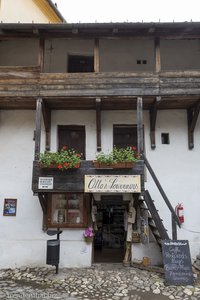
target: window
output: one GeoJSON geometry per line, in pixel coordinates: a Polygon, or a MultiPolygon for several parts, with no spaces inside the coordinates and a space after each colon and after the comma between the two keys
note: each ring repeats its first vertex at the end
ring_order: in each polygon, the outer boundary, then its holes
{"type": "Polygon", "coordinates": [[[58,147],[60,150],[63,146],[67,146],[68,148],[72,148],[78,152],[82,154],[82,159],[85,159],[85,126],[73,125],[59,125],[58,128],[58,147]]]}
{"type": "Polygon", "coordinates": [[[90,72],[94,72],[94,57],[92,56],[73,55],[69,55],[68,58],[68,72],[71,73],[75,73],[90,72]]]}
{"type": "Polygon", "coordinates": [[[161,133],[161,140],[162,144],[170,144],[169,137],[169,133],[161,133]]]}
{"type": "Polygon", "coordinates": [[[147,64],[147,60],[145,58],[144,60],[138,59],[137,62],[137,64],[147,64]]]}
{"type": "Polygon", "coordinates": [[[113,128],[113,146],[115,146],[118,148],[125,148],[128,146],[133,146],[137,147],[137,126],[135,125],[114,125],[113,128]]]}
{"type": "Polygon", "coordinates": [[[65,193],[61,194],[53,194],[49,196],[51,198],[49,202],[48,203],[49,207],[48,208],[48,227],[82,227],[87,226],[86,201],[87,203],[86,196],[83,195],[85,194],[79,193],[65,193]]]}

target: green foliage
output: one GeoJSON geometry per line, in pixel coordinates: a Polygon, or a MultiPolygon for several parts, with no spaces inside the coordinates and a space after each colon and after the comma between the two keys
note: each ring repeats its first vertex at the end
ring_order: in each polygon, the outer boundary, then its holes
{"type": "Polygon", "coordinates": [[[40,153],[39,158],[40,165],[43,167],[50,168],[56,168],[62,170],[72,168],[79,168],[79,167],[81,160],[81,154],[77,153],[74,149],[68,149],[67,146],[64,146],[60,151],[56,152],[50,152],[40,153]]]}
{"type": "Polygon", "coordinates": [[[123,148],[118,148],[114,147],[112,152],[111,152],[107,154],[103,153],[103,152],[99,154],[96,156],[96,160],[98,163],[111,164],[119,163],[124,162],[136,162],[140,159],[140,155],[138,154],[137,149],[133,146],[129,146],[131,147],[123,148]]]}

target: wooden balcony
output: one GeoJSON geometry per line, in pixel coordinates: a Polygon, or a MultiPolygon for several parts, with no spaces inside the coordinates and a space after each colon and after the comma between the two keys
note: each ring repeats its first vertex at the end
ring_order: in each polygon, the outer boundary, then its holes
{"type": "Polygon", "coordinates": [[[199,100],[200,90],[200,71],[153,72],[111,73],[42,73],[41,74],[38,67],[0,67],[0,105],[1,109],[36,109],[36,98],[43,98],[50,109],[96,109],[96,98],[101,98],[101,110],[120,109],[136,109],[136,100],[137,96],[143,97],[143,105],[144,109],[150,109],[155,100],[155,96],[161,96],[162,100],[159,104],[159,109],[186,109],[192,106],[199,100]]]}
{"type": "Polygon", "coordinates": [[[141,189],[144,190],[144,162],[140,161],[135,164],[133,168],[129,169],[98,169],[94,168],[92,161],[82,161],[79,169],[70,169],[62,171],[55,169],[47,169],[39,167],[38,161],[34,161],[33,168],[32,189],[34,193],[42,193],[49,192],[47,193],[58,192],[84,192],[84,176],[87,175],[141,175],[141,189]],[[39,177],[53,177],[53,189],[39,189],[39,177]]]}

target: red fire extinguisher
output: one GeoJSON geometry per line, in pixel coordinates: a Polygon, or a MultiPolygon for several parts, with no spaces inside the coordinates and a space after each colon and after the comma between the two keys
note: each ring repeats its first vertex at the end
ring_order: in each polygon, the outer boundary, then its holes
{"type": "Polygon", "coordinates": [[[177,215],[179,219],[180,223],[184,223],[184,209],[182,204],[178,204],[175,209],[177,215]]]}

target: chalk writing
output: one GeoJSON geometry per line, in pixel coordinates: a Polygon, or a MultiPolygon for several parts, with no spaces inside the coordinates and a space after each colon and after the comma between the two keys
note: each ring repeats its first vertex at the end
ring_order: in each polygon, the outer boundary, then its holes
{"type": "Polygon", "coordinates": [[[191,259],[189,250],[189,246],[188,241],[185,240],[181,241],[177,241],[165,240],[162,245],[163,253],[163,258],[165,274],[166,283],[168,284],[179,285],[193,285],[194,283],[194,279],[192,271],[191,259]]]}

